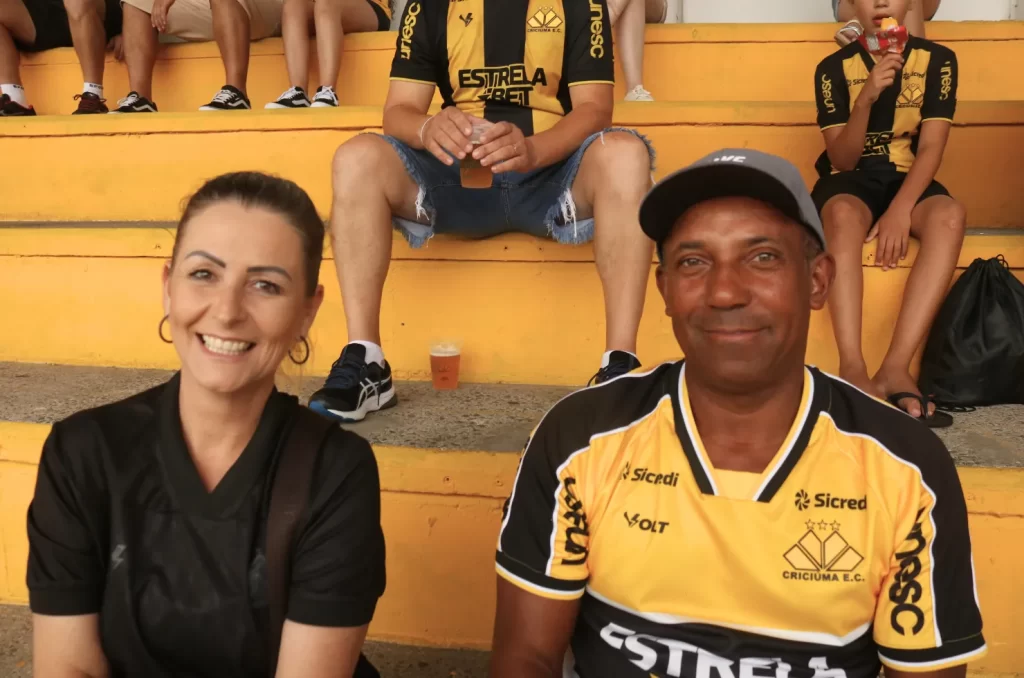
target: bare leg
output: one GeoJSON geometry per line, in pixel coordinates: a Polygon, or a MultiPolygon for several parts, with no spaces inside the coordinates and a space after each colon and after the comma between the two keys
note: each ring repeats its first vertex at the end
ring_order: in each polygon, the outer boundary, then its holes
{"type": "Polygon", "coordinates": [[[383,290],[391,258],[392,236],[392,215],[396,214],[408,219],[415,219],[418,187],[408,174],[399,156],[386,141],[372,135],[360,135],[343,144],[335,153],[332,172],[333,202],[330,227],[334,257],[346,318],[349,341],[368,341],[381,344],[379,322],[383,290]]]}
{"type": "Polygon", "coordinates": [[[123,4],[123,33],[125,60],[128,72],[130,89],[153,102],[152,87],[153,73],[158,51],[158,35],[156,29],[151,26],[151,15],[129,4],[123,4]]]}
{"type": "Polygon", "coordinates": [[[838,20],[843,23],[853,20],[855,17],[854,7],[851,0],[840,0],[838,7],[838,20]]]}
{"type": "Polygon", "coordinates": [[[307,88],[309,76],[309,29],[311,10],[309,0],[285,0],[282,12],[282,35],[284,46],[285,56],[290,86],[295,87],[307,88]]]}
{"type": "Polygon", "coordinates": [[[636,351],[636,340],[652,266],[653,244],[643,233],[638,222],[639,204],[650,186],[650,158],[646,147],[639,139],[625,132],[610,132],[591,144],[585,155],[572,189],[573,196],[580,218],[593,213],[595,220],[595,256],[604,294],[606,322],[606,350],[636,351]]]}
{"type": "Polygon", "coordinates": [[[246,88],[250,43],[250,18],[238,0],[211,0],[211,5],[215,37],[224,63],[226,79],[226,83],[246,93],[246,88]]]}
{"type": "Polygon", "coordinates": [[[15,39],[25,44],[32,44],[36,38],[36,31],[32,20],[22,0],[0,0],[0,83],[21,85],[20,72],[20,55],[14,43],[15,39]]]}
{"type": "Polygon", "coordinates": [[[821,213],[829,249],[836,261],[836,277],[830,292],[828,304],[840,358],[840,377],[868,393],[878,396],[883,395],[870,380],[862,350],[863,276],[862,266],[864,241],[872,225],[872,216],[868,207],[858,198],[848,195],[838,195],[827,201],[821,213]]]}
{"type": "MultiPolygon", "coordinates": [[[[920,203],[912,213],[911,234],[920,240],[921,247],[908,280],[890,348],[874,380],[880,390],[888,394],[899,392],[919,392],[915,381],[910,374],[910,365],[914,354],[924,340],[948,290],[962,246],[966,227],[966,212],[961,204],[946,196],[934,196],[920,203]]],[[[917,417],[921,415],[920,404],[913,400],[905,400],[901,404],[911,415],[917,417]]]]}
{"type": "Polygon", "coordinates": [[[107,41],[104,24],[105,12],[105,3],[101,0],[65,0],[64,4],[67,12],[74,47],[80,62],[85,82],[102,84],[107,41]]]}
{"type": "Polygon", "coordinates": [[[931,20],[939,8],[940,0],[911,0],[906,17],[905,23],[910,33],[913,35],[924,38],[926,29],[925,22],[931,20]]]}
{"type": "Polygon", "coordinates": [[[20,54],[14,43],[13,39],[9,30],[4,24],[0,23],[0,83],[20,85],[22,84],[20,77],[20,54]]]}
{"type": "Polygon", "coordinates": [[[644,0],[610,0],[609,5],[609,14],[615,34],[615,38],[621,60],[627,93],[643,83],[643,67],[645,24],[645,7],[644,0]]]}
{"type": "Polygon", "coordinates": [[[314,17],[316,29],[318,57],[320,72],[320,85],[336,88],[343,49],[344,33],[365,32],[375,31],[378,26],[377,16],[366,0],[314,0],[314,17]]]}
{"type": "Polygon", "coordinates": [[[645,0],[645,20],[647,24],[659,24],[665,22],[667,15],[667,0],[645,0]]]}

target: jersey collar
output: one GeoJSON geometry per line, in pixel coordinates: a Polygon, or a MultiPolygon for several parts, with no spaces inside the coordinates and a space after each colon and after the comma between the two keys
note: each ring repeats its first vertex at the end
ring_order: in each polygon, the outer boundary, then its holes
{"type": "Polygon", "coordinates": [[[161,397],[159,421],[159,456],[167,479],[182,510],[210,517],[220,517],[234,511],[245,499],[264,473],[267,463],[280,441],[282,432],[297,406],[297,399],[274,390],[265,405],[254,435],[238,459],[212,491],[207,492],[189,452],[182,430],[178,402],[180,387],[180,371],[167,384],[161,397]]]}
{"type": "MultiPolygon", "coordinates": [[[[772,461],[762,474],[761,482],[752,499],[764,503],[770,502],[798,463],[807,448],[820,413],[825,407],[828,390],[815,369],[805,368],[804,391],[796,417],[780,449],[772,461]]],[[[685,360],[675,368],[670,379],[676,379],[671,396],[674,413],[676,431],[697,486],[703,494],[720,496],[715,482],[711,463],[705,451],[694,421],[685,384],[685,360]]]]}

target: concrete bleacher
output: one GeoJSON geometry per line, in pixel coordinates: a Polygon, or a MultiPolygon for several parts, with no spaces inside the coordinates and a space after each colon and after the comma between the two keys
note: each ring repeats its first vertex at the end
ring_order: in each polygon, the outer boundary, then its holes
{"type": "MultiPolygon", "coordinates": [[[[813,72],[818,61],[835,49],[833,24],[679,24],[647,26],[644,83],[659,101],[780,102],[813,101],[813,72]]],[[[1024,100],[1024,72],[1002,65],[1018,63],[1024,46],[1024,22],[992,22],[930,23],[929,38],[947,44],[957,52],[961,70],[960,101],[999,101],[1024,100]]],[[[162,112],[195,112],[223,85],[223,70],[215,43],[164,45],[154,73],[154,97],[162,112]]],[[[337,92],[342,105],[383,105],[387,90],[387,75],[395,44],[395,33],[347,35],[337,92]]],[[[63,114],[75,109],[70,97],[81,89],[81,74],[73,48],[23,56],[22,74],[29,97],[40,114],[63,114]]],[[[281,40],[274,38],[252,43],[248,87],[254,107],[261,108],[288,87],[281,40]]],[[[104,86],[111,101],[128,93],[127,70],[108,57],[104,86]]],[[[312,55],[310,83],[318,81],[314,49],[312,55]]],[[[617,98],[624,94],[623,78],[618,77],[617,98]]]]}
{"type": "MultiPolygon", "coordinates": [[[[182,199],[208,177],[238,168],[271,171],[300,182],[326,216],[330,202],[330,158],[337,145],[363,130],[378,130],[395,34],[353,36],[346,41],[338,110],[202,114],[194,112],[222,83],[222,67],[214,44],[166,46],[157,64],[155,94],[161,115],[74,117],[64,115],[0,120],[0,157],[18,158],[0,179],[0,602],[24,602],[24,511],[32,493],[37,457],[49,423],[77,409],[122,397],[164,379],[177,362],[173,349],[158,341],[161,266],[169,254],[182,199]]],[[[416,251],[397,239],[381,317],[383,341],[398,379],[402,405],[355,428],[374,442],[381,468],[384,520],[389,546],[389,587],[371,631],[373,638],[409,643],[487,648],[493,611],[493,548],[501,506],[515,474],[516,452],[543,411],[569,388],[586,383],[604,346],[602,297],[590,246],[574,248],[515,235],[480,242],[438,238],[416,251]],[[427,346],[439,330],[462,339],[464,389],[448,395],[430,391],[427,346]]],[[[823,144],[814,121],[812,75],[816,61],[833,49],[831,25],[661,26],[648,28],[645,83],[659,100],[657,104],[621,104],[615,111],[616,123],[636,127],[651,138],[658,152],[659,177],[719,147],[757,147],[796,161],[808,182],[823,144]]],[[[961,59],[960,106],[940,178],[968,207],[970,232],[958,265],[961,271],[977,258],[1004,255],[1019,278],[1024,279],[1024,200],[1018,149],[1024,148],[1024,73],[991,65],[1019,63],[1024,56],[1024,24],[932,24],[930,37],[953,45],[961,59]]],[[[1015,577],[1024,561],[1024,412],[1020,408],[995,408],[961,416],[945,436],[961,468],[971,519],[979,584],[991,654],[971,669],[982,674],[1014,674],[1024,663],[1024,646],[1016,642],[1024,616],[1024,588],[1015,577]]],[[[884,355],[917,244],[897,270],[885,273],[873,266],[873,247],[865,248],[865,352],[871,367],[884,355]]],[[[72,50],[27,56],[22,71],[33,102],[41,113],[67,113],[82,79],[72,50]]],[[[345,341],[344,318],[332,264],[321,273],[328,296],[312,333],[313,357],[296,389],[307,393],[327,370],[345,341]]],[[[279,39],[253,44],[249,93],[258,108],[288,86],[279,39]]],[[[678,351],[652,280],[638,348],[645,365],[676,357],[678,351]]],[[[838,361],[827,312],[814,316],[808,360],[833,371],[838,361]]],[[[105,85],[111,98],[128,92],[124,66],[109,63],[105,85]]]]}

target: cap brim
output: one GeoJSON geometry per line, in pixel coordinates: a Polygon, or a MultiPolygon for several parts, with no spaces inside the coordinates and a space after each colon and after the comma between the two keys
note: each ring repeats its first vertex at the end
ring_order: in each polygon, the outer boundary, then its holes
{"type": "Polygon", "coordinates": [[[768,203],[796,222],[812,228],[804,222],[797,199],[787,187],[772,175],[754,167],[740,164],[728,163],[687,168],[676,172],[663,180],[648,193],[640,207],[639,218],[643,232],[660,247],[671,232],[678,219],[689,209],[705,201],[728,197],[748,197],[768,203]]]}

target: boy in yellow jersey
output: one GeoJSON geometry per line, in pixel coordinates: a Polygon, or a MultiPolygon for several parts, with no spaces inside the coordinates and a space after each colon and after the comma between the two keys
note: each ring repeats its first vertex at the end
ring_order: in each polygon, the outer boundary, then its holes
{"type": "Polygon", "coordinates": [[[816,165],[820,176],[813,192],[837,267],[837,278],[828,302],[840,355],[840,376],[856,386],[891,402],[934,427],[951,425],[953,419],[920,394],[910,370],[911,359],[924,338],[946,293],[958,259],[966,226],[965,210],[935,178],[941,163],[956,109],[958,70],[956,55],[948,48],[912,35],[902,50],[876,55],[866,48],[888,19],[903,23],[909,0],[853,0],[857,14],[868,33],[820,62],[814,75],[819,122],[827,148],[816,165]],[[889,349],[876,375],[869,376],[861,345],[863,297],[862,252],[864,242],[877,241],[874,263],[888,272],[907,256],[911,236],[922,244],[906,284],[903,301],[889,349]]]}
{"type": "MultiPolygon", "coordinates": [[[[632,130],[611,128],[613,101],[612,38],[605,0],[410,0],[400,23],[383,123],[385,136],[364,134],[339,147],[333,165],[332,239],[350,343],[309,405],[324,414],[351,421],[396,403],[390,368],[381,349],[379,316],[392,245],[392,224],[416,248],[438,233],[484,238],[513,230],[574,245],[592,241],[605,301],[606,350],[593,381],[601,382],[638,367],[636,337],[650,273],[652,249],[639,227],[636,210],[651,181],[653,151],[645,139],[632,130]],[[459,171],[464,165],[475,175],[469,183],[488,188],[468,188],[459,171]],[[437,89],[445,105],[436,115],[429,111],[437,89]],[[474,128],[480,136],[474,146],[474,128]]],[[[578,346],[529,346],[529,351],[572,352],[578,346]]],[[[544,298],[532,302],[543,308],[544,298]]]]}
{"type": "Polygon", "coordinates": [[[804,363],[811,311],[823,308],[835,273],[816,211],[798,170],[783,159],[746,149],[720,151],[662,181],[643,201],[641,226],[659,247],[658,286],[684,359],[569,395],[550,410],[528,441],[501,526],[497,554],[498,586],[491,678],[875,678],[883,664],[888,678],[965,676],[965,663],[984,654],[965,502],[953,461],[940,440],[921,423],[804,363]]]}

